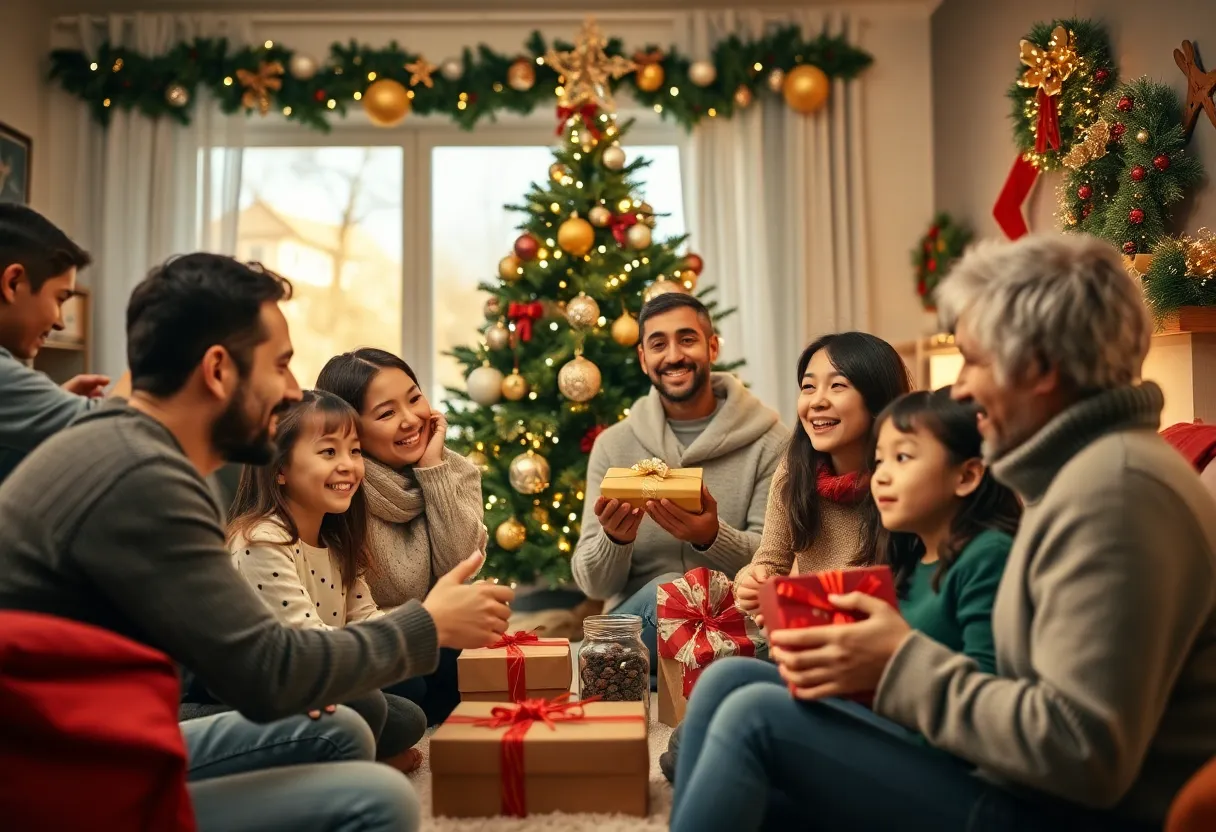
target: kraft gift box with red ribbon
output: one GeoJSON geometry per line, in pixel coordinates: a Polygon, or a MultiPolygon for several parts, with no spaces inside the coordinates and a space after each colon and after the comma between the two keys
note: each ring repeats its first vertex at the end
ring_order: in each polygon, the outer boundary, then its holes
{"type": "Polygon", "coordinates": [[[433,813],[437,816],[463,817],[524,816],[560,812],[618,813],[643,817],[648,815],[649,756],[644,705],[640,702],[569,701],[563,697],[556,700],[530,700],[512,705],[464,701],[434,734],[430,744],[433,813]]]}
{"type": "Polygon", "coordinates": [[[660,459],[650,458],[639,462],[628,468],[616,467],[608,469],[601,483],[601,496],[630,503],[635,507],[641,507],[646,501],[667,499],[684,510],[698,513],[702,510],[701,497],[703,468],[671,468],[660,459]]]}
{"type": "Polygon", "coordinates": [[[570,692],[572,677],[572,665],[569,639],[562,638],[544,639],[534,632],[519,631],[503,635],[487,648],[463,650],[457,660],[458,686],[462,701],[519,702],[528,699],[551,699],[570,692]]]}
{"type": "MultiPolygon", "coordinates": [[[[853,623],[868,617],[863,613],[838,609],[828,600],[828,596],[859,592],[879,598],[898,610],[898,604],[892,574],[888,566],[878,566],[824,571],[789,577],[773,577],[761,585],[759,596],[760,611],[763,615],[766,632],[784,629],[794,629],[835,624],[853,623]]],[[[848,697],[865,704],[872,702],[872,693],[848,697]]]]}
{"type": "Polygon", "coordinates": [[[754,621],[736,607],[731,582],[727,575],[700,566],[672,582],[661,584],[656,589],[659,666],[658,720],[674,728],[683,718],[688,698],[697,679],[706,666],[717,658],[732,655],[753,656],[764,638],[754,621]]]}

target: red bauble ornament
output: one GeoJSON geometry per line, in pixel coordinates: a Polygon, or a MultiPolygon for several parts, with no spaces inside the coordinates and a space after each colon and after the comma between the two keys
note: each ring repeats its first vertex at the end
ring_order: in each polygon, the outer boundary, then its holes
{"type": "Polygon", "coordinates": [[[1133,99],[1129,96],[1122,96],[1117,103],[1117,109],[1123,112],[1131,112],[1134,106],[1133,99]]]}
{"type": "Polygon", "coordinates": [[[327,98],[327,93],[323,90],[317,90],[314,94],[314,99],[319,103],[324,102],[327,98]]]}
{"type": "Polygon", "coordinates": [[[704,264],[702,257],[694,253],[689,253],[685,259],[685,270],[699,276],[703,270],[704,264]]]}
{"type": "Polygon", "coordinates": [[[1139,208],[1134,208],[1129,212],[1128,219],[1130,223],[1139,225],[1144,221],[1145,215],[1144,211],[1139,208]]]}
{"type": "Polygon", "coordinates": [[[1082,218],[1087,218],[1092,212],[1093,207],[1092,203],[1086,203],[1082,208],[1082,212],[1081,214],[1082,218]]]}
{"type": "Polygon", "coordinates": [[[583,437],[580,442],[580,450],[584,453],[590,453],[598,436],[606,430],[606,426],[596,424],[590,428],[583,437]]]}
{"type": "Polygon", "coordinates": [[[1087,184],[1079,187],[1077,193],[1078,198],[1082,200],[1088,200],[1092,197],[1093,191],[1092,187],[1087,184]]]}
{"type": "Polygon", "coordinates": [[[937,263],[936,259],[930,258],[926,264],[926,269],[930,272],[936,272],[937,268],[937,263]]]}
{"type": "Polygon", "coordinates": [[[523,234],[517,238],[514,244],[514,252],[519,259],[526,262],[535,259],[538,253],[540,246],[540,242],[535,237],[530,234],[523,234]]]}
{"type": "Polygon", "coordinates": [[[1103,84],[1109,79],[1109,72],[1105,69],[1099,69],[1095,71],[1093,78],[1096,83],[1103,84]]]}
{"type": "Polygon", "coordinates": [[[928,289],[926,281],[923,278],[918,281],[917,288],[917,294],[923,298],[927,293],[928,289]]]}
{"type": "Polygon", "coordinates": [[[1126,126],[1121,123],[1115,123],[1111,129],[1111,134],[1114,140],[1120,140],[1126,131],[1126,126]]]}
{"type": "Polygon", "coordinates": [[[1136,242],[1128,241],[1122,244],[1122,249],[1123,253],[1130,256],[1135,254],[1137,249],[1136,242]]]}
{"type": "Polygon", "coordinates": [[[938,226],[934,225],[935,226],[931,226],[928,232],[928,237],[931,239],[935,239],[939,236],[940,230],[938,226]]]}
{"type": "Polygon", "coordinates": [[[1163,172],[1167,170],[1170,166],[1170,159],[1168,155],[1164,154],[1158,154],[1153,160],[1153,165],[1156,170],[1163,172]]]}
{"type": "Polygon", "coordinates": [[[1136,165],[1130,172],[1131,180],[1138,182],[1143,181],[1147,173],[1146,169],[1142,166],[1136,165]]]}

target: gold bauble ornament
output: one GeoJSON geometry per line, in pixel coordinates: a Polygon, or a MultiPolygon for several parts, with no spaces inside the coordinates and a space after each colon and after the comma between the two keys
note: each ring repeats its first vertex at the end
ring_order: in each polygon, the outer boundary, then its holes
{"type": "Polygon", "coordinates": [[[753,94],[750,88],[745,85],[740,85],[733,95],[734,104],[741,109],[746,109],[753,103],[753,94]]]}
{"type": "Polygon", "coordinates": [[[785,72],[779,68],[775,68],[769,74],[767,78],[767,84],[770,90],[775,93],[782,93],[785,77],[785,72]]]}
{"type": "Polygon", "coordinates": [[[316,60],[310,56],[302,54],[294,54],[288,63],[288,70],[292,77],[298,80],[305,81],[312,79],[316,74],[318,70],[318,64],[316,60]]]}
{"type": "Polygon", "coordinates": [[[485,335],[486,342],[488,347],[493,350],[501,350],[509,347],[511,334],[508,328],[502,322],[498,322],[486,330],[485,335]]]}
{"type": "Polygon", "coordinates": [[[654,92],[661,88],[664,82],[665,74],[662,65],[658,63],[646,63],[637,69],[636,76],[636,82],[639,89],[646,92],[654,92]]]}
{"type": "Polygon", "coordinates": [[[498,526],[495,532],[495,540],[502,549],[509,551],[516,551],[522,546],[526,539],[526,527],[513,517],[498,526]]]}
{"type": "Polygon", "coordinates": [[[166,88],[165,95],[165,99],[168,104],[176,108],[180,108],[184,107],[189,103],[190,95],[186,87],[177,83],[173,83],[166,88]]]}
{"type": "Polygon", "coordinates": [[[498,271],[501,278],[508,282],[513,282],[520,277],[519,270],[522,264],[521,260],[513,252],[502,258],[499,262],[498,267],[498,271]]]}
{"type": "Polygon", "coordinates": [[[470,398],[476,403],[482,406],[489,406],[495,404],[500,400],[502,393],[503,374],[496,369],[486,364],[473,370],[466,380],[467,391],[470,398]]]}
{"type": "Polygon", "coordinates": [[[1147,130],[1141,129],[1135,134],[1135,138],[1138,143],[1143,144],[1147,144],[1150,138],[1150,134],[1147,130]]]}
{"type": "Polygon", "coordinates": [[[578,355],[560,369],[558,376],[558,385],[561,392],[566,398],[579,403],[586,402],[593,398],[600,390],[602,379],[601,372],[597,365],[582,356],[578,355]]]}
{"type": "Polygon", "coordinates": [[[597,205],[590,209],[588,213],[588,218],[592,225],[598,227],[606,227],[611,221],[611,212],[605,207],[601,205],[597,205]]]}
{"type": "Polygon", "coordinates": [[[496,296],[492,296],[486,300],[483,308],[484,318],[491,320],[502,316],[502,308],[500,299],[496,296]]]}
{"type": "Polygon", "coordinates": [[[545,506],[535,506],[531,513],[531,517],[537,522],[543,524],[549,523],[550,519],[550,512],[545,506]]]}
{"type": "Polygon", "coordinates": [[[594,328],[597,324],[600,316],[600,310],[596,301],[587,295],[581,293],[567,303],[566,316],[571,326],[576,329],[587,330],[594,328]]]}
{"type": "Polygon", "coordinates": [[[507,73],[507,84],[514,90],[523,92],[531,89],[536,82],[535,62],[529,59],[521,57],[511,64],[507,73]]]}
{"type": "Polygon", "coordinates": [[[626,311],[612,323],[611,336],[618,345],[625,347],[631,347],[636,345],[639,337],[639,328],[637,319],[626,311]]]}
{"type": "Polygon", "coordinates": [[[466,455],[466,459],[476,467],[483,472],[487,470],[489,465],[489,459],[482,451],[473,450],[466,455]]]}
{"type": "Polygon", "coordinates": [[[628,245],[635,250],[640,250],[651,246],[652,237],[650,227],[644,223],[639,223],[629,227],[626,234],[628,245]]]}
{"type": "Polygon", "coordinates": [[[555,162],[550,166],[549,171],[550,178],[555,182],[559,182],[566,177],[569,176],[569,171],[567,167],[560,162],[555,162]]]}
{"type": "Polygon", "coordinates": [[[656,227],[657,221],[655,216],[653,207],[647,202],[642,202],[638,207],[637,211],[639,222],[643,223],[652,229],[656,227]]]}
{"type": "Polygon", "coordinates": [[[530,450],[513,459],[509,465],[508,478],[512,487],[521,494],[535,495],[544,492],[550,486],[550,466],[547,459],[530,450]]]}
{"type": "Polygon", "coordinates": [[[594,242],[594,230],[590,223],[574,214],[560,225],[558,232],[558,243],[561,248],[574,256],[579,257],[586,255],[590,250],[594,242]]]}
{"type": "Polygon", "coordinates": [[[448,58],[443,61],[440,66],[440,73],[445,80],[452,82],[460,80],[463,75],[464,69],[462,60],[455,58],[448,58]]]}
{"type": "Polygon", "coordinates": [[[501,390],[503,397],[510,401],[518,401],[524,398],[529,391],[529,387],[525,379],[516,370],[502,380],[501,390]]]}
{"type": "Polygon", "coordinates": [[[612,171],[619,171],[624,167],[626,160],[626,155],[622,148],[618,145],[612,145],[605,149],[602,156],[602,160],[605,167],[612,171]]]}
{"type": "Polygon", "coordinates": [[[661,279],[656,281],[646,288],[643,293],[643,302],[647,302],[660,295],[673,292],[687,293],[687,289],[681,284],[673,281],[661,279]]]}
{"type": "Polygon", "coordinates": [[[783,95],[788,105],[794,110],[803,114],[811,114],[822,108],[828,99],[830,88],[830,81],[822,70],[812,65],[804,64],[794,68],[787,73],[782,88],[783,95]]]}
{"type": "Polygon", "coordinates": [[[405,86],[393,79],[383,78],[372,83],[363,94],[362,104],[371,121],[378,126],[391,127],[401,122],[409,113],[411,105],[405,86]]]}
{"type": "Polygon", "coordinates": [[[716,77],[716,69],[712,61],[695,61],[689,68],[689,77],[693,84],[699,87],[707,87],[715,81],[716,77]]]}

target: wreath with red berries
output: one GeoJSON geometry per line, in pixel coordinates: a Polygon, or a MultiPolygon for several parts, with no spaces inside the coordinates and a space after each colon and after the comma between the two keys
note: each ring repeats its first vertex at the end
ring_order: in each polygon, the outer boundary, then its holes
{"type": "Polygon", "coordinates": [[[971,230],[957,223],[947,214],[939,213],[918,245],[911,253],[916,279],[916,291],[926,309],[934,309],[934,292],[954,261],[959,258],[972,238],[971,230]]]}

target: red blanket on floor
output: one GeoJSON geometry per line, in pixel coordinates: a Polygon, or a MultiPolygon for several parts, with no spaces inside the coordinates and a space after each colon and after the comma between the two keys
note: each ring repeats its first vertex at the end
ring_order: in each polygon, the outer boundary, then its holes
{"type": "Polygon", "coordinates": [[[1216,425],[1210,425],[1197,421],[1193,423],[1178,423],[1162,431],[1161,436],[1172,445],[1201,473],[1216,457],[1216,425]]]}
{"type": "Polygon", "coordinates": [[[164,655],[105,630],[49,616],[0,611],[0,827],[16,830],[113,830],[157,832],[193,832],[196,828],[185,780],[186,754],[177,718],[179,683],[175,667],[164,655]]]}

